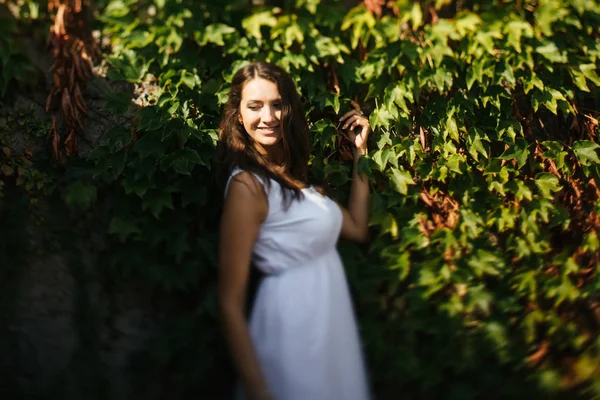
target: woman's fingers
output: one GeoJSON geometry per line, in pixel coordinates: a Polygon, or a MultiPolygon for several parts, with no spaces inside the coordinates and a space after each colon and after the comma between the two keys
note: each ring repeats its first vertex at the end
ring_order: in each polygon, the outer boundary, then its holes
{"type": "Polygon", "coordinates": [[[362,146],[362,143],[366,141],[370,131],[370,121],[360,110],[354,109],[347,112],[340,118],[341,132],[343,135],[357,146],[362,146]],[[361,128],[358,134],[354,130],[359,127],[361,128]]]}
{"type": "Polygon", "coordinates": [[[353,109],[345,113],[340,119],[340,121],[343,121],[348,118],[354,115],[360,115],[360,111],[358,110],[353,109]]]}
{"type": "Polygon", "coordinates": [[[348,117],[344,125],[343,124],[343,129],[345,129],[351,124],[355,127],[365,118],[360,115],[361,114],[356,114],[349,117],[348,117]]]}

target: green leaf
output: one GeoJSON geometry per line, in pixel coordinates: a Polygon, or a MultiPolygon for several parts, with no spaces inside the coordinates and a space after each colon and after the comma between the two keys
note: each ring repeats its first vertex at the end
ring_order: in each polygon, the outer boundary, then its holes
{"type": "Polygon", "coordinates": [[[283,39],[284,48],[289,48],[296,42],[300,44],[304,43],[304,32],[301,26],[297,22],[297,15],[285,15],[280,17],[276,25],[273,27],[270,38],[273,40],[279,38],[283,39]]]}
{"type": "Polygon", "coordinates": [[[515,195],[519,201],[526,199],[530,201],[532,200],[532,193],[528,186],[523,182],[521,181],[516,181],[517,186],[517,190],[515,194],[515,195]]]}
{"type": "Polygon", "coordinates": [[[222,23],[214,23],[207,26],[202,36],[202,40],[198,42],[202,47],[208,43],[212,43],[221,46],[225,45],[224,39],[228,36],[236,32],[235,28],[222,23]]]}
{"type": "Polygon", "coordinates": [[[181,149],[170,154],[162,159],[160,165],[161,170],[166,171],[171,167],[176,172],[180,174],[188,175],[192,172],[193,164],[208,165],[200,156],[196,150],[190,149],[181,149]]]}
{"type": "Polygon", "coordinates": [[[392,114],[386,106],[382,104],[372,112],[369,118],[370,119],[370,123],[373,129],[376,129],[380,127],[388,128],[394,118],[392,114]]]}
{"type": "Polygon", "coordinates": [[[389,92],[389,86],[386,90],[386,97],[387,99],[386,104],[389,110],[396,105],[407,115],[410,115],[410,111],[407,105],[406,100],[410,103],[414,102],[413,96],[411,92],[407,90],[406,86],[403,84],[399,84],[395,86],[389,92]]]}
{"type": "Polygon", "coordinates": [[[498,158],[491,158],[485,167],[483,175],[487,175],[492,174],[499,173],[502,167],[502,162],[503,161],[498,158]]]}
{"type": "Polygon", "coordinates": [[[412,29],[415,30],[422,25],[423,21],[423,13],[420,5],[418,2],[414,2],[410,14],[410,19],[412,23],[412,29]]]}
{"type": "Polygon", "coordinates": [[[135,177],[131,175],[127,175],[123,181],[123,188],[125,189],[125,193],[129,194],[132,193],[136,194],[138,197],[143,198],[146,192],[150,189],[154,187],[153,183],[149,180],[145,176],[140,179],[135,179],[135,177]]]}
{"type": "Polygon", "coordinates": [[[109,130],[105,133],[104,138],[111,152],[114,152],[119,149],[126,146],[130,143],[132,139],[132,135],[131,130],[123,126],[119,125],[109,130]]]}
{"type": "Polygon", "coordinates": [[[498,32],[480,31],[475,35],[474,41],[467,51],[469,55],[477,56],[480,51],[480,44],[489,55],[493,55],[497,52],[495,44],[494,39],[501,39],[502,35],[498,32]]]}
{"type": "Polygon", "coordinates": [[[334,148],[336,144],[337,132],[334,124],[328,119],[321,119],[315,122],[311,129],[314,139],[320,143],[322,149],[330,148],[334,148]]]}
{"type": "Polygon", "coordinates": [[[116,234],[121,242],[125,242],[128,237],[136,233],[141,233],[137,223],[134,219],[130,218],[122,218],[114,217],[110,220],[109,227],[109,234],[116,234]]]}
{"type": "Polygon", "coordinates": [[[552,62],[559,63],[567,63],[568,59],[566,53],[563,52],[561,53],[554,42],[548,42],[546,45],[537,47],[535,50],[538,54],[540,54],[547,59],[552,62]]]}
{"type": "Polygon", "coordinates": [[[388,145],[390,146],[393,144],[392,141],[390,137],[390,133],[386,131],[383,131],[379,136],[376,143],[377,143],[377,147],[381,149],[388,145]]]}
{"type": "Polygon", "coordinates": [[[552,1],[542,1],[534,12],[536,24],[545,36],[553,36],[552,24],[560,20],[570,13],[561,3],[552,1]]]}
{"type": "Polygon", "coordinates": [[[242,26],[251,36],[261,40],[262,38],[261,28],[264,26],[272,27],[277,24],[277,18],[272,14],[276,9],[272,11],[265,11],[252,14],[242,20],[242,26]]]}
{"type": "Polygon", "coordinates": [[[334,95],[326,97],[325,102],[325,106],[329,106],[333,109],[336,114],[339,114],[340,110],[340,98],[339,94],[334,94],[334,95]]]}
{"type": "Polygon", "coordinates": [[[584,235],[583,245],[582,248],[584,251],[588,251],[592,253],[597,251],[600,250],[600,241],[596,232],[592,231],[584,235]]]}
{"type": "Polygon", "coordinates": [[[533,37],[534,33],[533,29],[529,23],[525,21],[517,20],[519,21],[513,20],[508,23],[504,29],[504,32],[507,33],[507,43],[512,47],[519,53],[521,53],[521,37],[524,36],[529,38],[533,37]]]}
{"type": "Polygon", "coordinates": [[[457,125],[456,121],[453,116],[449,115],[446,121],[446,129],[451,138],[457,142],[459,142],[459,134],[457,125]]]}
{"type": "Polygon", "coordinates": [[[131,109],[132,105],[132,97],[131,93],[121,92],[115,92],[113,93],[108,93],[104,95],[104,99],[106,100],[106,104],[104,105],[104,109],[114,111],[118,115],[122,115],[127,113],[131,109]]]}
{"type": "Polygon", "coordinates": [[[163,145],[157,132],[146,132],[143,137],[137,140],[134,147],[138,154],[141,159],[148,157],[152,155],[158,158],[164,154],[165,148],[163,145]]]}
{"type": "Polygon", "coordinates": [[[109,69],[108,76],[109,78],[117,80],[125,80],[133,83],[137,83],[143,79],[147,72],[153,60],[145,61],[142,57],[138,57],[132,50],[122,52],[120,57],[107,57],[107,60],[113,69],[109,69]]]}
{"type": "MultiPolygon", "coordinates": [[[[351,27],[352,27],[351,42],[351,46],[354,50],[358,45],[359,40],[362,38],[365,32],[367,33],[375,26],[376,22],[375,17],[361,4],[351,9],[344,18],[341,26],[341,30],[344,31],[351,27]]],[[[363,43],[364,46],[367,43],[363,43]]]]}
{"type": "Polygon", "coordinates": [[[503,183],[495,180],[493,181],[491,181],[488,188],[490,191],[494,191],[504,197],[506,196],[503,183]]]}
{"type": "Polygon", "coordinates": [[[478,237],[482,230],[484,223],[480,216],[475,213],[471,210],[465,208],[461,208],[459,212],[461,216],[460,221],[461,221],[460,230],[467,238],[472,239],[478,237]]]}
{"type": "Polygon", "coordinates": [[[166,208],[173,209],[172,198],[171,194],[165,191],[154,189],[150,189],[146,194],[143,199],[142,204],[142,210],[150,210],[153,216],[158,219],[162,210],[166,208]]]}
{"type": "Polygon", "coordinates": [[[544,197],[549,198],[553,198],[553,193],[561,190],[563,188],[559,184],[559,180],[555,175],[548,173],[538,173],[535,178],[535,183],[544,197]]]}
{"type": "Polygon", "coordinates": [[[479,161],[479,154],[483,155],[483,157],[488,158],[487,151],[483,145],[482,140],[485,136],[484,132],[477,128],[473,127],[468,129],[468,140],[469,144],[468,151],[471,156],[476,160],[474,161],[479,161]]]}
{"type": "Polygon", "coordinates": [[[464,156],[460,154],[454,154],[449,156],[446,160],[446,165],[448,169],[459,174],[463,174],[460,168],[460,164],[465,162],[464,156]]]}
{"type": "Polygon", "coordinates": [[[582,74],[589,80],[594,83],[597,87],[600,87],[600,76],[597,75],[596,70],[596,65],[594,64],[583,64],[579,66],[580,69],[582,74]]]}
{"type": "Polygon", "coordinates": [[[408,277],[410,270],[410,251],[403,251],[396,259],[395,264],[391,269],[395,270],[399,270],[398,277],[399,281],[403,281],[408,277]]]}
{"type": "Polygon", "coordinates": [[[65,195],[65,201],[69,207],[75,208],[81,210],[89,210],[95,203],[97,195],[97,190],[95,186],[78,181],[72,183],[67,187],[65,195]]]}
{"type": "Polygon", "coordinates": [[[566,300],[570,302],[576,301],[579,296],[579,292],[577,288],[573,284],[567,276],[563,276],[561,280],[559,285],[550,288],[547,292],[548,297],[556,299],[554,305],[557,307],[566,300]]]}
{"type": "MultiPolygon", "coordinates": [[[[317,50],[317,59],[321,59],[326,58],[330,56],[338,56],[342,54],[350,54],[350,51],[348,47],[340,41],[340,38],[334,38],[328,37],[324,35],[319,35],[315,41],[315,46],[317,50]]],[[[344,64],[344,59],[340,57],[336,59],[340,64],[344,64]]]]}
{"type": "Polygon", "coordinates": [[[390,177],[395,189],[400,193],[406,195],[408,190],[407,185],[414,185],[415,183],[409,172],[404,170],[400,170],[392,167],[390,177]]]}
{"type": "Polygon", "coordinates": [[[468,298],[470,307],[474,307],[480,310],[487,315],[490,313],[490,307],[493,301],[493,295],[487,290],[483,284],[479,284],[470,288],[469,287],[468,298]]]}
{"type": "Polygon", "coordinates": [[[540,155],[545,158],[549,158],[556,161],[556,165],[559,170],[562,170],[565,165],[565,157],[569,154],[564,150],[565,146],[561,143],[556,141],[545,141],[540,143],[544,147],[548,150],[540,155]]]}
{"type": "Polygon", "coordinates": [[[536,113],[540,105],[544,105],[547,109],[556,115],[557,113],[557,106],[558,108],[557,100],[566,101],[566,100],[562,94],[556,90],[546,87],[543,92],[537,90],[533,92],[532,97],[532,105],[536,113]]]}
{"type": "Polygon", "coordinates": [[[487,251],[482,249],[478,249],[469,259],[467,263],[473,270],[478,277],[485,275],[499,275],[500,273],[499,269],[502,269],[504,266],[504,260],[496,255],[487,251]]]}
{"type": "Polygon", "coordinates": [[[478,28],[483,22],[480,16],[474,13],[470,12],[466,12],[458,15],[454,21],[454,25],[456,30],[459,34],[461,39],[463,37],[470,32],[475,32],[478,28]]]}
{"type": "Polygon", "coordinates": [[[180,82],[182,83],[186,86],[191,89],[195,89],[193,88],[201,84],[199,77],[195,74],[182,69],[181,73],[180,82]]]}
{"type": "Polygon", "coordinates": [[[514,75],[513,68],[508,62],[504,62],[504,70],[501,75],[510,85],[515,85],[516,83],[516,79],[514,75]]]}
{"type": "Polygon", "coordinates": [[[145,47],[151,43],[155,40],[155,33],[151,32],[139,30],[134,30],[127,38],[128,44],[128,48],[132,49],[137,48],[141,49],[145,47]]]}
{"type": "Polygon", "coordinates": [[[297,0],[296,6],[300,9],[300,8],[304,8],[312,14],[316,14],[319,3],[320,5],[320,0],[297,0]]]}
{"type": "Polygon", "coordinates": [[[374,213],[369,222],[369,226],[379,226],[381,230],[379,234],[390,234],[394,238],[398,238],[398,225],[396,220],[392,214],[387,212],[385,213],[374,213]]]}
{"type": "Polygon", "coordinates": [[[545,90],[545,86],[544,84],[535,73],[532,72],[532,73],[523,79],[524,89],[525,94],[529,94],[530,91],[534,88],[536,88],[543,92],[545,90]]]}
{"type": "Polygon", "coordinates": [[[530,153],[528,149],[528,143],[525,139],[518,138],[512,146],[511,146],[498,158],[502,160],[509,160],[516,159],[518,163],[517,165],[518,169],[522,168],[525,164],[527,160],[530,153]]]}
{"type": "Polygon", "coordinates": [[[569,71],[576,86],[581,90],[585,92],[589,92],[590,90],[588,86],[587,87],[586,79],[585,75],[581,72],[570,69],[569,71]]]}
{"type": "Polygon", "coordinates": [[[375,152],[372,156],[372,160],[377,164],[378,168],[382,172],[386,170],[388,162],[392,164],[398,169],[398,157],[394,150],[389,148],[385,147],[375,152]]]}
{"type": "Polygon", "coordinates": [[[577,141],[573,144],[573,151],[577,157],[581,164],[587,166],[593,164],[600,164],[600,160],[596,151],[600,147],[597,143],[585,140],[577,141]]]}

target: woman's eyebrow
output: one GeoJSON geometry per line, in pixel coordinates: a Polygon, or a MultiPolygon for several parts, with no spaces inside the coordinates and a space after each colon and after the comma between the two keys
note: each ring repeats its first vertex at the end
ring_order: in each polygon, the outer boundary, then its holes
{"type": "MultiPolygon", "coordinates": [[[[247,101],[246,104],[257,103],[263,104],[263,100],[253,99],[251,99],[247,101]]],[[[280,102],[283,100],[280,98],[274,98],[276,99],[266,101],[269,103],[280,102]]]]}

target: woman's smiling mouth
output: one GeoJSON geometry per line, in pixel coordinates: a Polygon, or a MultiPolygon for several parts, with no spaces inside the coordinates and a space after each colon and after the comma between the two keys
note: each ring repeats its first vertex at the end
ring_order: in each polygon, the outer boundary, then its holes
{"type": "Polygon", "coordinates": [[[276,126],[272,127],[259,127],[258,129],[261,133],[266,134],[273,134],[277,133],[279,126],[276,126]]]}

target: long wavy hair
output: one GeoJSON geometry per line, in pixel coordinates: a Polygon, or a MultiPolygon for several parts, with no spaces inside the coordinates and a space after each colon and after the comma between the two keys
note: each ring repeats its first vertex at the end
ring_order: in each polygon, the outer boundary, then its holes
{"type": "Polygon", "coordinates": [[[233,77],[228,99],[224,107],[219,128],[219,138],[214,159],[218,183],[223,191],[227,180],[235,167],[254,173],[263,178],[268,186],[271,178],[280,184],[284,200],[289,200],[289,193],[295,200],[302,197],[301,189],[308,185],[308,163],[310,148],[310,137],[308,125],[301,100],[293,80],[289,74],[277,65],[264,62],[253,62],[237,71],[233,77]],[[282,136],[281,143],[284,155],[283,164],[277,168],[262,154],[258,150],[253,139],[246,131],[243,125],[239,121],[242,91],[246,83],[256,78],[260,78],[274,82],[277,87],[282,100],[281,121],[282,136]]]}

